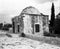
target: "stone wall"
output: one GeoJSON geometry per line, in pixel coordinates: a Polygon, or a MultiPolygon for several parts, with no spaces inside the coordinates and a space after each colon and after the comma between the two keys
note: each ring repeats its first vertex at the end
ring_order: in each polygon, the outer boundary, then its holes
{"type": "Polygon", "coordinates": [[[32,33],[32,29],[33,30],[31,26],[31,19],[30,15],[25,15],[27,14],[23,15],[26,17],[23,18],[24,24],[24,33],[32,33]]]}
{"type": "Polygon", "coordinates": [[[36,15],[23,14],[22,16],[24,16],[23,20],[24,22],[24,33],[28,33],[33,34],[40,33],[40,35],[43,35],[43,27],[42,16],[36,15]],[[40,28],[40,32],[35,32],[35,24],[39,24],[40,27],[38,28],[40,28]]]}
{"type": "Polygon", "coordinates": [[[48,18],[41,15],[36,15],[32,14],[34,15],[28,14],[23,14],[21,15],[16,17],[11,21],[14,22],[15,28],[15,33],[22,33],[22,32],[25,33],[36,34],[43,35],[45,30],[47,33],[49,31],[48,22],[48,18]],[[40,28],[39,32],[35,32],[35,25],[38,24],[39,26],[39,30],[40,28]],[[19,28],[19,32],[18,31],[19,28]],[[19,27],[18,26],[19,24],[19,27]]]}
{"type": "Polygon", "coordinates": [[[42,17],[43,23],[43,28],[44,32],[48,32],[49,34],[49,19],[47,15],[42,17]]]}

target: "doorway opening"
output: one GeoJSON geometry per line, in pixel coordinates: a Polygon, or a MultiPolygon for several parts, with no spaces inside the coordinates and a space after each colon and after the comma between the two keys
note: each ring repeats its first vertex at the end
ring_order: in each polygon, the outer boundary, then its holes
{"type": "Polygon", "coordinates": [[[13,22],[13,33],[15,33],[15,22],[13,22]]]}
{"type": "Polygon", "coordinates": [[[18,33],[19,31],[19,24],[18,26],[18,33]]]}

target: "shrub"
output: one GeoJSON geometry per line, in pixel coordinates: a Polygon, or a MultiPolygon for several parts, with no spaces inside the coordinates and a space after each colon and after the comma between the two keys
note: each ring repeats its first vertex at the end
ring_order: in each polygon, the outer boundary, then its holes
{"type": "Polygon", "coordinates": [[[21,37],[25,37],[25,34],[23,33],[21,33],[21,37]]]}
{"type": "Polygon", "coordinates": [[[56,37],[56,34],[44,32],[44,36],[52,37],[56,37]]]}
{"type": "Polygon", "coordinates": [[[50,34],[46,32],[44,32],[44,36],[50,36],[50,34]]]}

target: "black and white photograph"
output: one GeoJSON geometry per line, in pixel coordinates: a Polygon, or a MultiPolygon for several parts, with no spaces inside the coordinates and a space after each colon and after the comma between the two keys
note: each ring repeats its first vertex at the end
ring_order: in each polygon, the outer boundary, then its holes
{"type": "Polygon", "coordinates": [[[0,0],[0,49],[60,49],[60,7],[59,3],[60,5],[60,0],[0,0]]]}

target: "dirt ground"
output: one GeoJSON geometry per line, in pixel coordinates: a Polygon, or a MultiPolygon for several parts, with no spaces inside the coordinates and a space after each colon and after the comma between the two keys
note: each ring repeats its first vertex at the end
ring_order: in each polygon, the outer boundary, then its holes
{"type": "Polygon", "coordinates": [[[9,34],[13,37],[9,37],[6,35],[6,31],[3,35],[3,32],[0,32],[0,49],[60,49],[60,38],[47,37],[41,36],[38,37],[26,34],[26,37],[20,37],[19,34],[9,34]]]}

